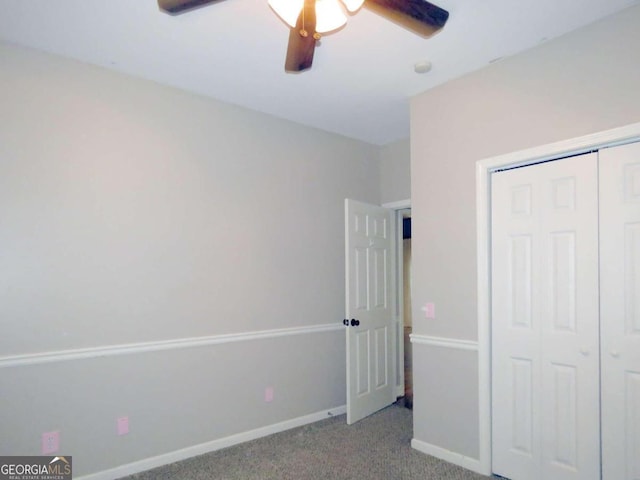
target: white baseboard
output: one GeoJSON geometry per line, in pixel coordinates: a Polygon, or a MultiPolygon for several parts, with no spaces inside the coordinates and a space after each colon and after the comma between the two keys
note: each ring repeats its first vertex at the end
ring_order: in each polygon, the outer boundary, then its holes
{"type": "Polygon", "coordinates": [[[489,475],[492,473],[486,470],[486,467],[477,459],[465,456],[437,446],[415,439],[411,439],[411,447],[421,452],[462,467],[483,475],[489,475]]]}
{"type": "Polygon", "coordinates": [[[288,420],[275,424],[236,434],[230,436],[141,460],[117,467],[77,478],[77,480],[111,480],[130,475],[189,458],[218,450],[249,441],[315,422],[346,413],[346,405],[341,406],[288,420]]]}

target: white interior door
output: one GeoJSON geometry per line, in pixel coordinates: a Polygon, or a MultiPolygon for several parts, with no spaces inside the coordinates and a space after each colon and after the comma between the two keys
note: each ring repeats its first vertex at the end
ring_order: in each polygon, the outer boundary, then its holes
{"type": "Polygon", "coordinates": [[[378,206],[370,205],[352,200],[345,200],[346,270],[346,318],[349,324],[346,329],[347,401],[347,423],[351,424],[394,402],[393,371],[394,319],[392,273],[392,218],[391,211],[378,206]]]}
{"type": "Polygon", "coordinates": [[[492,463],[494,473],[514,480],[563,479],[587,480],[600,478],[598,257],[598,211],[597,154],[589,154],[492,174],[492,438],[492,463]]]}
{"type": "Polygon", "coordinates": [[[640,480],[640,143],[600,150],[600,182],[601,296],[602,406],[602,467],[604,480],[640,480]]]}

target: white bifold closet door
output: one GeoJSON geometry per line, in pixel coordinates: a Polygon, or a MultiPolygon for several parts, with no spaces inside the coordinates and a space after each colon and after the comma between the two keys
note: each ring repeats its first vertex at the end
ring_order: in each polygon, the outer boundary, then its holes
{"type": "Polygon", "coordinates": [[[515,480],[587,480],[600,478],[600,436],[598,234],[598,155],[593,153],[492,174],[492,461],[494,473],[515,480]]]}
{"type": "Polygon", "coordinates": [[[640,480],[640,142],[628,145],[600,150],[600,253],[601,311],[602,461],[603,480],[640,480]]]}
{"type": "Polygon", "coordinates": [[[539,479],[569,479],[640,480],[640,143],[602,149],[598,154],[589,154],[492,174],[492,448],[493,472],[514,480],[539,479]]]}

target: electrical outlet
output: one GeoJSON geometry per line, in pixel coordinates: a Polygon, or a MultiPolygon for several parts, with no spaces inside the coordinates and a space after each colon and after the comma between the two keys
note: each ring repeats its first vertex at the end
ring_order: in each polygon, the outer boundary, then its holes
{"type": "Polygon", "coordinates": [[[268,403],[273,401],[274,397],[274,391],[273,387],[267,387],[265,390],[264,400],[268,403]]]}
{"type": "Polygon", "coordinates": [[[44,455],[52,454],[58,451],[59,447],[59,431],[54,431],[52,432],[47,432],[43,433],[41,439],[42,439],[41,452],[44,455]]]}
{"type": "Polygon", "coordinates": [[[129,418],[125,416],[117,418],[117,434],[120,435],[125,435],[129,433],[129,418]]]}
{"type": "Polygon", "coordinates": [[[433,303],[426,303],[422,309],[423,313],[424,311],[425,318],[430,319],[435,319],[435,304],[433,303]]]}

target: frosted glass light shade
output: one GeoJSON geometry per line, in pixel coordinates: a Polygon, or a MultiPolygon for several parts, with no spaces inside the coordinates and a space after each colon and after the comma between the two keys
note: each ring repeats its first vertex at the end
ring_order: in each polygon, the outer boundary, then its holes
{"type": "MultiPolygon", "coordinates": [[[[316,10],[316,32],[321,33],[330,32],[339,28],[346,24],[347,18],[342,8],[337,0],[316,0],[315,6],[316,10]]],[[[277,15],[291,27],[295,28],[297,20],[304,5],[304,0],[268,0],[268,4],[277,15]]],[[[364,0],[343,0],[343,3],[353,5],[358,4],[358,8],[361,6],[364,0]]]]}
{"type": "Polygon", "coordinates": [[[360,9],[364,2],[364,0],[342,0],[342,2],[351,13],[352,13],[360,9]]]}
{"type": "Polygon", "coordinates": [[[269,5],[277,15],[291,27],[294,28],[296,24],[299,15],[304,5],[304,0],[268,0],[269,5]]]}
{"type": "Polygon", "coordinates": [[[337,0],[316,0],[316,15],[317,19],[316,26],[316,31],[319,33],[326,33],[337,29],[346,24],[347,18],[337,0]]]}

